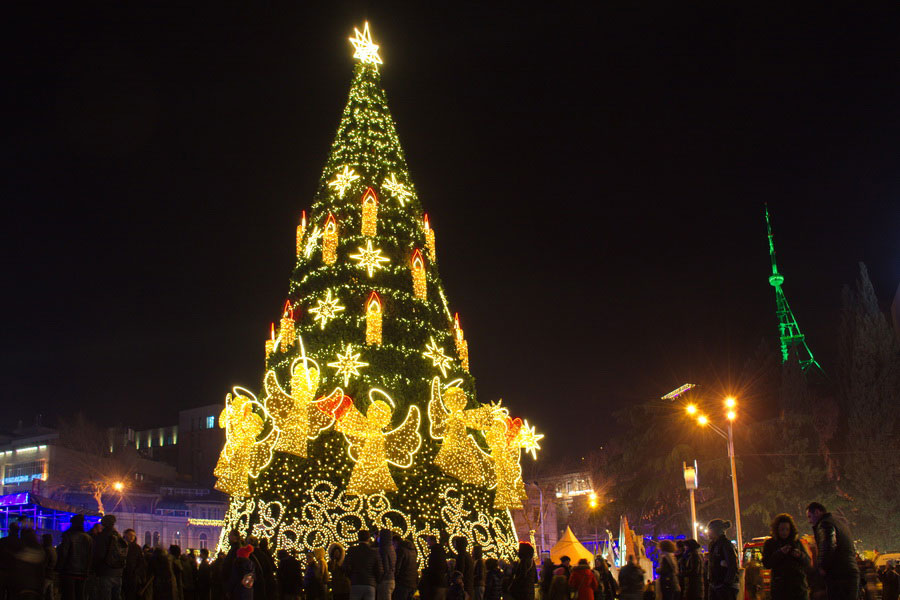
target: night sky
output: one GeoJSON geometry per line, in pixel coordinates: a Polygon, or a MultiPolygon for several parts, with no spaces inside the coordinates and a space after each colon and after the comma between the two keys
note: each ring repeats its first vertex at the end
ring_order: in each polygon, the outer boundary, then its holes
{"type": "Polygon", "coordinates": [[[888,307],[900,282],[900,41],[894,9],[775,8],[771,10],[652,8],[634,2],[545,4],[541,11],[458,2],[443,12],[360,3],[329,9],[325,2],[255,3],[243,9],[151,2],[95,4],[78,12],[32,4],[36,12],[7,15],[9,50],[4,60],[3,236],[2,428],[42,412],[45,424],[81,409],[104,423],[145,427],[176,423],[176,410],[220,401],[235,383],[258,388],[269,322],[278,318],[294,259],[294,231],[301,210],[309,207],[348,92],[354,60],[347,37],[368,18],[383,58],[383,81],[415,184],[437,234],[439,265],[453,311],[460,311],[481,401],[499,398],[547,433],[546,458],[600,446],[614,430],[613,410],[658,396],[687,381],[702,383],[711,395],[739,385],[739,370],[763,339],[776,349],[776,325],[762,206],[769,202],[786,294],[824,370],[834,370],[841,287],[856,280],[858,260],[866,262],[881,302],[888,307]]]}

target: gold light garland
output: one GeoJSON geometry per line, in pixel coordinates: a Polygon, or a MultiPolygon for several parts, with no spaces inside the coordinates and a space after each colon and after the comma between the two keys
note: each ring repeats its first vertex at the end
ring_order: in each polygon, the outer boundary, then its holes
{"type": "Polygon", "coordinates": [[[377,231],[377,226],[378,204],[376,193],[372,187],[368,187],[362,198],[362,218],[361,231],[362,235],[370,237],[375,236],[377,231]]]}
{"type": "Polygon", "coordinates": [[[380,345],[382,342],[382,305],[379,296],[374,290],[368,298],[366,305],[366,345],[380,345]]]}

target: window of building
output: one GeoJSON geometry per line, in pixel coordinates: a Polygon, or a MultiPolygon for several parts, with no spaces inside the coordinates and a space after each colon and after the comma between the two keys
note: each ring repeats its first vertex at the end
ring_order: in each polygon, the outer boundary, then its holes
{"type": "Polygon", "coordinates": [[[213,429],[215,426],[215,416],[208,416],[206,419],[206,428],[209,429],[213,429]]]}
{"type": "Polygon", "coordinates": [[[150,531],[146,531],[144,537],[144,544],[147,546],[152,546],[152,540],[151,533],[150,531]]]}
{"type": "Polygon", "coordinates": [[[153,547],[159,547],[160,545],[160,535],[158,531],[154,531],[153,534],[153,547]]]}
{"type": "Polygon", "coordinates": [[[201,532],[198,537],[199,549],[203,549],[207,548],[207,537],[206,533],[201,532]]]}
{"type": "Polygon", "coordinates": [[[3,479],[3,485],[14,485],[27,483],[34,479],[43,479],[45,464],[45,460],[39,460],[6,466],[3,479]]]}

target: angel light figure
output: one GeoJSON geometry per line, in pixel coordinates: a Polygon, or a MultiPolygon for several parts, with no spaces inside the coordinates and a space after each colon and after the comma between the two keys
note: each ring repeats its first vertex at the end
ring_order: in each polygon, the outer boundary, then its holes
{"type": "Polygon", "coordinates": [[[322,401],[322,409],[334,414],[336,421],[335,429],[343,433],[348,442],[350,456],[355,462],[346,492],[353,495],[367,495],[398,490],[387,464],[403,468],[410,467],[422,441],[419,431],[420,413],[416,405],[411,406],[403,423],[394,429],[385,431],[390,426],[394,408],[393,400],[381,390],[373,389],[369,393],[370,402],[365,416],[354,406],[352,399],[336,392],[322,401]],[[376,400],[376,395],[385,398],[376,400]]]}
{"type": "Polygon", "coordinates": [[[455,385],[460,379],[453,382],[441,393],[440,379],[436,376],[432,382],[431,399],[428,406],[431,437],[444,440],[433,463],[445,473],[467,484],[492,486],[496,483],[495,471],[490,457],[480,449],[472,436],[468,434],[467,428],[485,431],[492,425],[496,413],[500,410],[497,406],[485,405],[471,409],[465,410],[467,399],[464,391],[455,385]]]}
{"type": "Polygon", "coordinates": [[[263,419],[253,411],[254,400],[236,390],[234,396],[229,393],[226,397],[226,405],[219,417],[219,426],[226,430],[226,441],[214,471],[217,481],[214,488],[233,496],[246,497],[250,495],[248,476],[251,469],[252,456],[256,453],[256,438],[262,432],[264,425],[263,419]]]}
{"type": "Polygon", "coordinates": [[[307,457],[307,442],[317,437],[320,432],[331,426],[334,420],[331,415],[317,409],[314,399],[319,383],[319,367],[312,359],[308,359],[302,351],[302,340],[300,340],[302,355],[291,364],[291,395],[287,394],[279,385],[276,374],[271,370],[266,373],[264,384],[266,394],[265,405],[272,417],[278,436],[273,449],[303,458],[307,457]]]}
{"type": "Polygon", "coordinates": [[[520,449],[525,449],[534,455],[540,447],[538,442],[543,436],[530,427],[519,418],[511,419],[504,409],[495,419],[484,435],[491,450],[497,484],[495,496],[494,508],[502,510],[522,508],[527,496],[522,478],[520,462],[520,449]]]}

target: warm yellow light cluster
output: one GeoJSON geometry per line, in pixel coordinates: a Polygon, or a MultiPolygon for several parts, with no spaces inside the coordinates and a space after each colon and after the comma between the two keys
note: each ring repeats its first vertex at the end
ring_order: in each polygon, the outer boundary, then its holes
{"type": "Polygon", "coordinates": [[[188,518],[188,525],[193,526],[199,526],[222,527],[226,521],[218,519],[192,518],[188,518]]]}
{"type": "Polygon", "coordinates": [[[306,219],[306,214],[305,209],[302,213],[301,220],[297,228],[296,235],[296,254],[297,258],[300,258],[302,254],[304,249],[303,238],[307,224],[306,219]]]}
{"type": "Polygon", "coordinates": [[[469,372],[469,359],[467,342],[464,337],[464,333],[460,325],[458,312],[454,318],[454,338],[458,357],[461,363],[462,368],[467,372],[469,372]]]}
{"type": "Polygon", "coordinates": [[[377,224],[378,206],[377,197],[373,188],[368,187],[362,198],[362,217],[361,234],[365,236],[372,237],[376,235],[377,229],[377,224]]]}
{"type": "Polygon", "coordinates": [[[359,267],[366,269],[368,276],[372,277],[373,273],[379,269],[385,268],[382,263],[387,263],[391,260],[383,255],[381,249],[373,248],[372,244],[372,240],[366,240],[366,247],[358,247],[358,253],[349,257],[356,260],[359,267]]]}
{"type": "Polygon", "coordinates": [[[378,345],[382,344],[382,305],[379,297],[377,293],[373,291],[367,300],[366,309],[366,345],[378,345]]]}
{"type": "Polygon", "coordinates": [[[276,341],[275,332],[275,326],[273,321],[270,328],[270,336],[265,342],[265,352],[267,361],[274,352],[275,345],[276,341]]]}
{"type": "Polygon", "coordinates": [[[347,386],[351,377],[360,375],[359,368],[368,366],[368,363],[359,361],[361,353],[357,352],[353,352],[352,344],[346,344],[343,354],[338,353],[334,362],[328,363],[328,366],[336,369],[336,375],[343,378],[344,382],[344,386],[347,386]]]}
{"type": "Polygon", "coordinates": [[[341,305],[338,298],[332,296],[332,291],[330,288],[326,293],[325,297],[317,300],[317,305],[309,309],[309,313],[315,315],[314,320],[319,323],[320,328],[324,330],[325,326],[341,312],[345,310],[345,306],[341,305]]]}
{"type": "Polygon", "coordinates": [[[436,376],[432,382],[428,412],[430,424],[430,433],[433,438],[443,440],[441,447],[434,461],[435,465],[448,475],[468,484],[492,487],[495,482],[495,473],[490,457],[481,450],[466,428],[483,431],[492,425],[497,407],[486,405],[466,410],[467,398],[465,393],[461,388],[451,385],[442,394],[440,380],[436,376]]]}
{"type": "Polygon", "coordinates": [[[214,469],[214,475],[217,479],[215,488],[232,496],[246,497],[250,495],[248,476],[250,472],[255,439],[263,429],[263,419],[254,412],[251,397],[239,394],[234,396],[227,394],[225,407],[219,417],[219,426],[226,430],[226,442],[214,469]]]}
{"type": "Polygon", "coordinates": [[[325,264],[335,264],[337,257],[338,229],[336,220],[333,214],[329,213],[324,226],[322,235],[323,239],[322,248],[322,259],[325,264]]]}
{"type": "Polygon", "coordinates": [[[443,348],[438,346],[433,337],[432,337],[426,346],[426,350],[423,352],[423,356],[432,360],[432,366],[437,367],[441,372],[443,376],[446,376],[447,370],[450,366],[452,362],[451,358],[445,354],[443,348]]]}
{"type": "Polygon", "coordinates": [[[413,254],[411,262],[411,268],[413,284],[413,289],[415,297],[422,300],[426,299],[427,295],[426,276],[424,260],[420,252],[417,248],[413,254]]]}
{"type": "Polygon", "coordinates": [[[520,461],[520,448],[525,448],[535,451],[539,448],[537,441],[544,436],[538,434],[519,418],[513,419],[504,414],[498,414],[484,436],[491,451],[497,485],[495,496],[494,509],[512,509],[521,508],[527,497],[522,477],[520,461]]]}
{"type": "Polygon", "coordinates": [[[393,430],[385,431],[390,425],[393,413],[393,402],[385,392],[373,388],[369,393],[369,405],[365,416],[351,402],[340,417],[336,415],[336,430],[344,434],[349,446],[349,455],[355,462],[347,488],[347,494],[358,495],[397,491],[397,486],[389,471],[388,464],[404,468],[410,467],[422,441],[419,433],[420,413],[416,405],[411,406],[403,423],[393,430]]]}
{"type": "Polygon", "coordinates": [[[342,198],[346,191],[359,177],[351,167],[344,165],[342,171],[335,173],[335,178],[327,184],[335,191],[340,199],[342,198]]]}
{"type": "Polygon", "coordinates": [[[389,178],[384,181],[382,185],[384,189],[386,189],[391,192],[395,199],[399,202],[401,206],[405,206],[405,202],[411,198],[412,193],[406,185],[396,179],[396,175],[392,173],[389,178]]]}
{"type": "Polygon", "coordinates": [[[285,303],[283,314],[280,323],[279,333],[280,335],[280,346],[282,350],[286,350],[294,345],[296,333],[293,307],[288,299],[285,303]]]}
{"type": "Polygon", "coordinates": [[[429,260],[435,263],[436,259],[435,232],[430,226],[428,215],[424,214],[424,226],[426,241],[426,248],[429,260]]]}

